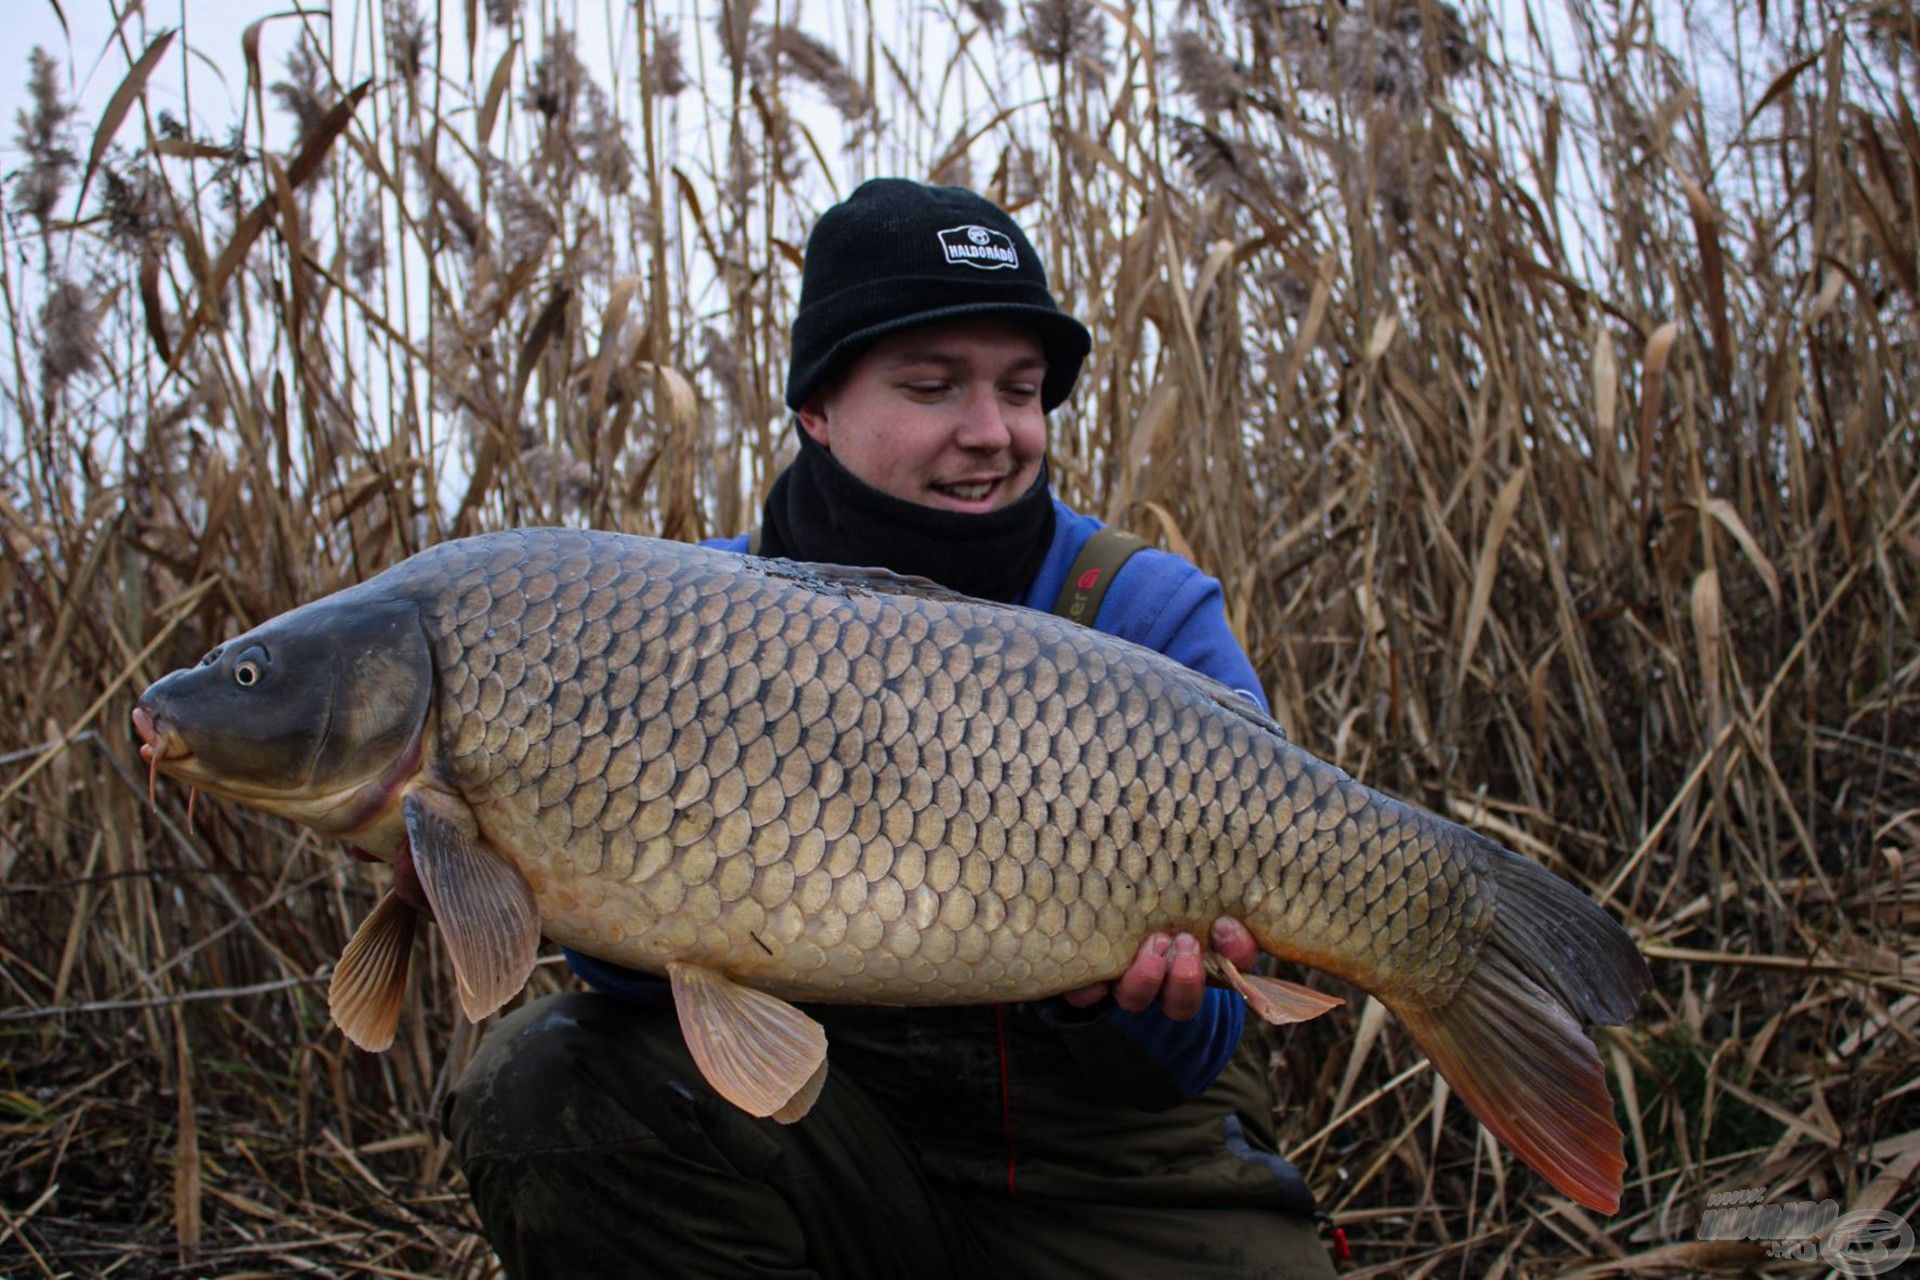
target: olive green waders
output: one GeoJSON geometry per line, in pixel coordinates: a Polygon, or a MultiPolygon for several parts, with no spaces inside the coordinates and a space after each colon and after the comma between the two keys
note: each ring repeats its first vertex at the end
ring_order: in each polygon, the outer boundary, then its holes
{"type": "MultiPolygon", "coordinates": [[[[594,1276],[927,1278],[994,1277],[1332,1277],[1299,1176],[1273,1154],[1263,1038],[1249,1023],[1248,1041],[1208,1095],[1151,1113],[1118,1098],[1074,1060],[1070,1035],[1046,1022],[1046,1005],[926,1010],[811,1009],[828,1026],[831,1070],[813,1111],[793,1126],[750,1117],[711,1092],[690,1060],[665,991],[658,1007],[585,992],[550,997],[507,1016],[488,1034],[443,1114],[488,1237],[513,1278],[594,1276]]],[[[1084,1025],[1120,1044],[1126,1037],[1102,1018],[1084,1025]]]]}

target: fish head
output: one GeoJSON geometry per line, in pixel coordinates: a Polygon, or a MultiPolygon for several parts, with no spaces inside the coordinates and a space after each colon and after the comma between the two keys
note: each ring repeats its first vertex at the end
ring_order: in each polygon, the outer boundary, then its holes
{"type": "Polygon", "coordinates": [[[163,676],[141,695],[132,716],[150,769],[220,797],[288,818],[326,834],[350,837],[376,851],[399,831],[398,809],[405,784],[418,772],[433,702],[434,663],[417,604],[400,599],[372,599],[351,590],[291,611],[211,650],[197,665],[163,676]]]}

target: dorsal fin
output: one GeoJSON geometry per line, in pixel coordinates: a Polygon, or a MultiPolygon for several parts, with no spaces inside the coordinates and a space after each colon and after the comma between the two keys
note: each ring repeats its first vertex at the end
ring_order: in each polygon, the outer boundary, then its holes
{"type": "Polygon", "coordinates": [[[833,565],[771,558],[747,561],[747,571],[783,580],[819,593],[847,598],[859,595],[887,595],[953,602],[974,600],[924,577],[903,575],[883,568],[833,565]]]}

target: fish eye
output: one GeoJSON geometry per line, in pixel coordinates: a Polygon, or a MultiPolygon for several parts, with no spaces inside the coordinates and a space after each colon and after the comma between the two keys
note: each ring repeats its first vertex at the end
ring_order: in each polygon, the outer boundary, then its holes
{"type": "Polygon", "coordinates": [[[266,651],[260,646],[256,645],[249,648],[234,665],[232,674],[235,683],[242,688],[252,688],[258,685],[265,676],[269,660],[266,651]]]}

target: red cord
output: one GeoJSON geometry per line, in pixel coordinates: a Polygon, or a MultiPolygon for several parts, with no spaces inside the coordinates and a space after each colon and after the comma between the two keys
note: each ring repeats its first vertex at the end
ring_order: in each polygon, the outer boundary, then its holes
{"type": "Polygon", "coordinates": [[[1344,1230],[1337,1226],[1331,1229],[1333,1250],[1336,1260],[1343,1262],[1351,1261],[1353,1255],[1344,1230]]]}
{"type": "Polygon", "coordinates": [[[995,1005],[994,1010],[1000,1074],[1000,1095],[1002,1128],[1007,1154],[1007,1190],[1010,1198],[1017,1198],[1016,1174],[1017,1156],[1014,1141],[1011,1114],[1010,1067],[1004,1005],[995,1005]]]}

